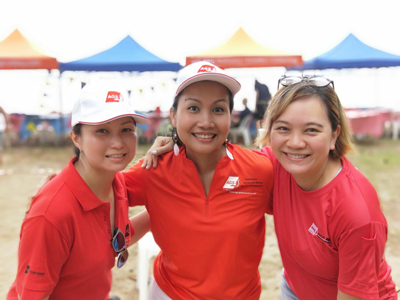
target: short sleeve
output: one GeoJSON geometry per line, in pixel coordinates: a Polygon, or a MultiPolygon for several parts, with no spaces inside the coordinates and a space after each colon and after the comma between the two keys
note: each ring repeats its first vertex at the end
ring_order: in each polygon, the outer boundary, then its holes
{"type": "MultiPolygon", "coordinates": [[[[252,149],[254,150],[251,150],[255,153],[256,153],[259,155],[266,156],[271,162],[273,166],[274,164],[274,160],[276,160],[275,156],[273,154],[272,149],[268,146],[266,146],[259,150],[252,149]]],[[[271,190],[268,196],[267,201],[266,211],[264,211],[268,214],[273,215],[273,190],[271,187],[271,190]]],[[[273,185],[274,176],[272,176],[272,184],[270,185],[273,185]]],[[[272,172],[275,172],[274,167],[272,172]]]]}
{"type": "Polygon", "coordinates": [[[42,299],[50,295],[58,281],[61,270],[69,255],[69,251],[70,247],[67,243],[65,239],[60,233],[58,229],[53,226],[44,216],[25,219],[21,230],[18,258],[18,267],[16,283],[16,290],[23,300],[27,299],[31,300],[42,299]]]}
{"type": "Polygon", "coordinates": [[[340,291],[365,299],[379,299],[378,279],[380,266],[383,259],[385,245],[387,237],[387,228],[386,224],[375,222],[371,223],[345,233],[341,236],[338,249],[339,257],[339,265],[338,288],[340,291]]]}
{"type": "Polygon", "coordinates": [[[274,164],[274,160],[276,159],[274,155],[270,146],[266,146],[260,149],[254,149],[252,150],[253,152],[258,154],[264,156],[268,157],[272,163],[273,164],[274,164]]]}
{"type": "Polygon", "coordinates": [[[146,198],[145,192],[146,188],[147,176],[152,171],[141,168],[141,162],[139,162],[123,173],[127,190],[128,199],[129,203],[129,206],[145,205],[146,198]]]}
{"type": "Polygon", "coordinates": [[[267,204],[265,213],[270,214],[268,215],[273,215],[273,189],[271,189],[270,194],[266,197],[268,197],[267,200],[267,204]]]}

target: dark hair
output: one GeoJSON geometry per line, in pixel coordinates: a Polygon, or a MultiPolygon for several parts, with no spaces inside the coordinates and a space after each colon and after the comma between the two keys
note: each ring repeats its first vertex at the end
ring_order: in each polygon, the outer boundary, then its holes
{"type": "MultiPolygon", "coordinates": [[[[72,128],[72,132],[76,135],[81,135],[81,132],[82,124],[79,123],[77,124],[72,128]]],[[[74,152],[77,158],[76,160],[79,160],[80,156],[80,151],[74,144],[73,148],[74,146],[74,152]]]]}
{"type": "Polygon", "coordinates": [[[340,124],[340,132],[335,145],[335,149],[330,151],[329,155],[333,158],[341,158],[349,152],[354,151],[352,136],[352,132],[343,108],[341,104],[338,96],[333,88],[329,86],[325,87],[318,87],[312,83],[304,82],[287,86],[283,86],[274,96],[270,104],[266,113],[266,122],[264,123],[265,133],[256,140],[257,144],[261,145],[270,144],[271,131],[273,124],[292,102],[300,99],[309,98],[314,96],[320,99],[324,106],[333,131],[335,131],[340,124]]]}

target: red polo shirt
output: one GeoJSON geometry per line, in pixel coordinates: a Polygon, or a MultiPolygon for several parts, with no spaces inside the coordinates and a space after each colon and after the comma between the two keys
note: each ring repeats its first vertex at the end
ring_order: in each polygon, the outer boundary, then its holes
{"type": "Polygon", "coordinates": [[[217,164],[208,195],[206,195],[196,168],[193,162],[186,158],[185,149],[181,148],[179,156],[175,156],[173,152],[168,153],[159,158],[157,169],[146,170],[141,168],[139,163],[124,174],[127,186],[130,205],[145,205],[150,215],[152,232],[157,243],[162,250],[154,262],[154,276],[157,283],[166,294],[173,299],[235,299],[258,300],[261,292],[261,286],[258,268],[265,240],[265,213],[273,182],[272,164],[269,159],[235,145],[227,144],[234,160],[225,155],[217,164]]]}
{"type": "MultiPolygon", "coordinates": [[[[17,277],[8,294],[7,299],[18,299],[17,293],[24,299],[35,300],[44,298],[50,295],[50,299],[62,300],[67,299],[107,299],[111,288],[112,278],[111,270],[115,263],[115,253],[111,246],[110,241],[112,235],[110,223],[110,204],[97,198],[80,176],[73,165],[74,157],[67,166],[56,177],[46,184],[33,201],[29,212],[22,225],[19,244],[17,277]]],[[[126,235],[126,243],[129,244],[130,236],[134,232],[128,217],[128,206],[123,176],[118,172],[113,183],[115,202],[115,226],[121,229],[126,235]]]]}

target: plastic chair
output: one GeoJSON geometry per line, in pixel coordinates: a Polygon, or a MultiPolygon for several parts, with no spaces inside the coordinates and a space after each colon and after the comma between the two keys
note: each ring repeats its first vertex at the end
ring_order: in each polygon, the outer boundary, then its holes
{"type": "MultiPolygon", "coordinates": [[[[265,131],[265,129],[263,128],[258,128],[257,131],[257,138],[261,137],[264,133],[265,131]]],[[[260,143],[259,147],[260,149],[263,148],[264,145],[261,145],[260,143]]]]}
{"type": "Polygon", "coordinates": [[[235,127],[230,129],[230,133],[232,138],[232,142],[236,144],[238,136],[242,136],[245,146],[251,146],[253,142],[252,143],[252,139],[250,131],[250,127],[253,119],[253,115],[252,114],[248,114],[243,118],[238,127],[235,127]]]}
{"type": "Polygon", "coordinates": [[[144,300],[148,299],[149,279],[149,273],[150,261],[153,257],[157,256],[160,250],[159,246],[156,243],[151,232],[147,232],[138,242],[137,268],[137,287],[139,294],[139,300],[144,300]]]}

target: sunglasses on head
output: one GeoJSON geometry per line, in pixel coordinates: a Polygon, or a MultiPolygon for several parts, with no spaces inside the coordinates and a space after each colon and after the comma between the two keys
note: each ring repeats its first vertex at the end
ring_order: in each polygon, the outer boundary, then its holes
{"type": "Polygon", "coordinates": [[[117,254],[118,252],[117,264],[118,268],[121,268],[126,262],[129,256],[126,244],[125,236],[122,231],[118,228],[116,228],[115,227],[113,236],[111,240],[111,245],[113,249],[117,254]]]}
{"type": "Polygon", "coordinates": [[[278,90],[280,86],[281,85],[287,87],[304,81],[312,84],[318,87],[325,87],[329,85],[331,85],[333,89],[334,87],[334,83],[333,81],[322,76],[312,75],[314,76],[301,75],[303,76],[290,76],[284,75],[279,79],[278,84],[278,90]]]}

